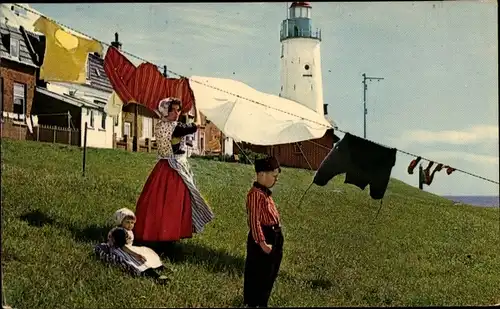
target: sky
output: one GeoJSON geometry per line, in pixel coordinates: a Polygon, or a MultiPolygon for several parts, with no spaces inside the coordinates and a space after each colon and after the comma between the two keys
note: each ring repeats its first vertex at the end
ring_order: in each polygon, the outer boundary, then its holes
{"type": "MultiPolygon", "coordinates": [[[[492,1],[441,1],[437,2],[312,2],[313,27],[322,29],[321,62],[325,103],[329,104],[328,111],[340,129],[363,136],[363,100],[362,73],[385,80],[368,82],[367,99],[367,138],[371,140],[431,159],[498,181],[499,177],[498,124],[498,72],[497,3],[492,1]]],[[[280,46],[279,37],[280,23],[286,16],[286,3],[256,3],[126,3],[30,4],[33,8],[62,23],[104,41],[111,42],[116,31],[125,50],[187,76],[194,75],[237,79],[260,91],[278,95],[280,88],[280,46]]],[[[497,185],[458,172],[448,175],[443,171],[437,174],[431,186],[424,186],[424,190],[441,195],[498,195],[499,189],[497,185]]],[[[418,185],[418,174],[409,175],[406,170],[413,157],[399,153],[391,176],[414,186],[418,185]]]]}

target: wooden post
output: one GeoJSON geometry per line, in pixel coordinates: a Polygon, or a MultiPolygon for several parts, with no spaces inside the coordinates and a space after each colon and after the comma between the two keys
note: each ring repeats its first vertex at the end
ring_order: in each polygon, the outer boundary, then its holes
{"type": "Polygon", "coordinates": [[[128,135],[124,135],[124,140],[126,144],[126,149],[127,151],[131,151],[132,149],[130,139],[128,135]]]}
{"type": "Polygon", "coordinates": [[[68,111],[68,139],[68,143],[69,145],[73,144],[70,142],[72,141],[71,136],[72,135],[70,121],[71,123],[71,115],[69,111],[68,109],[68,111]]]}
{"type": "Polygon", "coordinates": [[[423,168],[421,164],[419,166],[419,189],[422,190],[423,190],[424,176],[423,168]]]}
{"type": "Polygon", "coordinates": [[[40,139],[40,125],[38,125],[37,128],[37,141],[41,140],[40,139]]]}
{"type": "Polygon", "coordinates": [[[133,104],[135,105],[134,114],[134,126],[133,143],[133,151],[139,152],[138,137],[138,104],[133,104]]]}
{"type": "Polygon", "coordinates": [[[221,155],[222,161],[225,161],[225,136],[222,132],[222,130],[220,134],[221,144],[221,155]]]}
{"type": "Polygon", "coordinates": [[[87,138],[87,135],[88,125],[86,121],[85,123],[84,139],[83,148],[83,170],[82,175],[84,178],[85,174],[86,158],[87,138]]]}
{"type": "Polygon", "coordinates": [[[117,134],[115,133],[113,133],[113,149],[116,149],[117,147],[117,134]]]}
{"type": "Polygon", "coordinates": [[[56,127],[54,126],[52,126],[53,132],[53,143],[57,142],[56,141],[56,127]]]}
{"type": "Polygon", "coordinates": [[[147,151],[148,153],[151,152],[151,142],[150,138],[146,138],[145,143],[146,141],[147,151]]]}

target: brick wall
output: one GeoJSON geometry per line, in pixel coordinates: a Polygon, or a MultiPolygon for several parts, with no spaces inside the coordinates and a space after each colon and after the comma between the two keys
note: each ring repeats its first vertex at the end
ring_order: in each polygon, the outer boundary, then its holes
{"type": "Polygon", "coordinates": [[[22,83],[26,85],[26,113],[28,117],[31,113],[33,102],[36,80],[36,68],[28,66],[4,59],[1,59],[0,68],[0,75],[3,80],[3,96],[2,100],[3,104],[3,111],[9,112],[13,112],[13,100],[14,82],[22,83]]]}
{"type": "Polygon", "coordinates": [[[21,123],[11,120],[13,119],[3,118],[0,124],[1,138],[7,138],[19,140],[34,140],[34,134],[30,133],[26,125],[26,124],[21,123]]]}
{"type": "MultiPolygon", "coordinates": [[[[265,146],[253,145],[246,143],[241,143],[240,147],[243,149],[248,149],[253,151],[253,152],[266,154],[275,156],[282,166],[297,168],[317,170],[323,160],[328,154],[330,150],[334,145],[334,134],[333,130],[328,130],[324,136],[318,139],[289,144],[283,144],[272,146],[265,146]]],[[[235,144],[234,151],[235,154],[240,154],[240,150],[235,144]]]]}

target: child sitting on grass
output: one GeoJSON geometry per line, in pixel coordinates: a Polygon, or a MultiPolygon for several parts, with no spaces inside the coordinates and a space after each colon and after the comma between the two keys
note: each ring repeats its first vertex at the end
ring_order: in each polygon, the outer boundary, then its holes
{"type": "Polygon", "coordinates": [[[116,211],[114,215],[115,226],[108,234],[108,241],[106,245],[107,249],[107,255],[113,257],[114,261],[123,265],[133,273],[143,275],[157,279],[161,283],[165,283],[169,280],[167,276],[160,275],[157,271],[165,269],[159,256],[151,249],[147,247],[143,247],[133,246],[134,235],[132,231],[136,220],[135,215],[132,211],[126,208],[123,208],[116,211]]]}

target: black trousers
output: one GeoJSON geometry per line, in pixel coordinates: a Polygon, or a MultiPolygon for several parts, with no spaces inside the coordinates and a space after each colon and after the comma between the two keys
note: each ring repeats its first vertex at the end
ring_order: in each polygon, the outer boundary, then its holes
{"type": "Polygon", "coordinates": [[[280,228],[268,226],[262,226],[263,231],[267,244],[273,245],[271,253],[267,254],[263,251],[259,244],[255,243],[250,231],[247,240],[247,254],[245,263],[244,280],[244,304],[253,307],[267,307],[268,302],[273,286],[278,274],[283,254],[283,246],[284,238],[280,228]]]}

